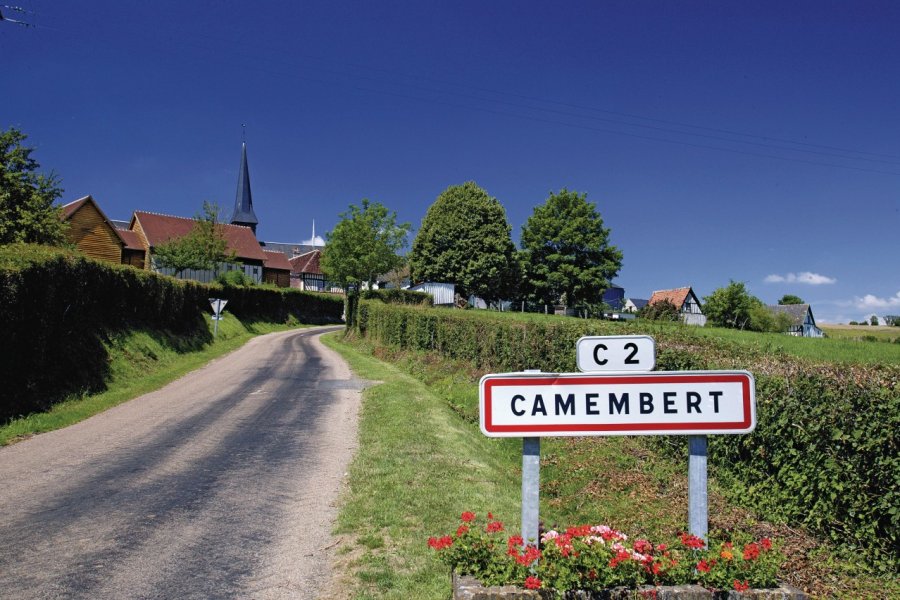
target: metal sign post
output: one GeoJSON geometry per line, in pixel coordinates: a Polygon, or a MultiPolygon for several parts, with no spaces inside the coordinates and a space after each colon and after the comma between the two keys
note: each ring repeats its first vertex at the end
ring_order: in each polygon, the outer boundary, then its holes
{"type": "Polygon", "coordinates": [[[688,436],[689,452],[688,478],[689,528],[691,534],[707,542],[708,526],[707,449],[707,436],[688,436]]]}
{"type": "Polygon", "coordinates": [[[538,541],[540,437],[549,436],[630,435],[688,435],[690,453],[688,469],[689,485],[688,521],[691,533],[705,541],[708,533],[707,462],[707,434],[749,434],[756,426],[755,379],[748,371],[650,371],[655,363],[655,342],[648,336],[583,337],[577,344],[577,362],[582,373],[542,373],[536,370],[514,373],[485,375],[480,382],[480,428],[487,437],[523,437],[522,488],[522,536],[526,543],[538,541]]]}
{"type": "Polygon", "coordinates": [[[521,513],[522,537],[526,545],[530,543],[539,544],[539,493],[540,477],[539,473],[540,465],[540,438],[534,437],[524,437],[523,442],[522,473],[522,508],[521,513]]]}
{"type": "Polygon", "coordinates": [[[212,317],[214,324],[214,337],[217,337],[218,322],[223,318],[222,311],[223,313],[224,308],[228,301],[229,300],[221,299],[210,298],[209,300],[211,304],[214,313],[212,317]]]}

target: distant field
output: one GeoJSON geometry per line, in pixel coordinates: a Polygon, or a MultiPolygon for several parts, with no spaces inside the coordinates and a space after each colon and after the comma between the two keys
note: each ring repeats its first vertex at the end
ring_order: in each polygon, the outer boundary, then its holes
{"type": "Polygon", "coordinates": [[[880,326],[836,325],[829,324],[820,326],[826,333],[829,337],[839,339],[847,339],[859,341],[871,341],[864,338],[876,337],[878,341],[891,342],[896,342],[900,337],[900,327],[880,326]]]}
{"type": "MultiPolygon", "coordinates": [[[[804,338],[775,333],[762,333],[712,327],[698,327],[650,321],[634,320],[630,321],[596,321],[596,335],[616,335],[637,333],[664,336],[668,333],[678,333],[689,338],[695,336],[721,339],[768,354],[776,355],[781,353],[817,362],[851,363],[858,364],[900,364],[900,343],[889,343],[900,339],[900,327],[832,325],[822,327],[828,338],[804,338]]],[[[573,317],[514,312],[476,311],[465,311],[472,318],[492,319],[501,318],[536,323],[556,322],[560,320],[579,321],[573,317]]]]}

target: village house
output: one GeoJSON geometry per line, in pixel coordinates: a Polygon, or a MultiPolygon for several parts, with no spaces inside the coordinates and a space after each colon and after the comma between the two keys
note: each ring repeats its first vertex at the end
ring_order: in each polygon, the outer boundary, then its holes
{"type": "Polygon", "coordinates": [[[106,216],[92,196],[89,195],[62,206],[62,220],[69,224],[67,235],[71,243],[85,255],[95,259],[118,264],[128,264],[140,268],[144,267],[145,250],[137,236],[132,233],[119,230],[111,220],[106,216]]]}
{"type": "MultiPolygon", "coordinates": [[[[241,270],[255,283],[262,283],[264,266],[267,258],[251,229],[247,226],[227,224],[218,224],[217,228],[226,242],[226,254],[233,254],[233,262],[223,263],[215,270],[186,270],[179,275],[182,279],[189,279],[207,283],[213,281],[219,272],[231,270],[241,270]]],[[[145,263],[149,269],[163,274],[175,276],[174,269],[161,267],[155,263],[153,255],[155,250],[160,244],[189,235],[196,221],[192,218],[179,217],[142,211],[134,211],[129,228],[137,234],[146,250],[145,263]]]]}
{"type": "Polygon", "coordinates": [[[646,299],[632,298],[626,298],[624,304],[623,311],[629,313],[637,313],[641,309],[648,304],[649,301],[646,299]]]}
{"type": "Polygon", "coordinates": [[[804,337],[824,337],[824,332],[816,326],[810,304],[794,304],[792,305],[767,305],[767,309],[775,315],[787,315],[790,319],[790,324],[786,333],[793,336],[804,337]]]}
{"type": "Polygon", "coordinates": [[[668,301],[677,308],[684,323],[690,325],[705,326],[707,318],[703,315],[700,302],[691,287],[654,291],[648,302],[649,306],[659,302],[668,301]]]}

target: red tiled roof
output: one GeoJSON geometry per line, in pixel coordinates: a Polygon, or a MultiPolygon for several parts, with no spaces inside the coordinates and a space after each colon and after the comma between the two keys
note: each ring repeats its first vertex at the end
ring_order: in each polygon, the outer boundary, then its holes
{"type": "MultiPolygon", "coordinates": [[[[133,218],[139,221],[150,246],[154,247],[171,239],[182,237],[189,234],[195,222],[194,219],[140,211],[135,211],[133,218]]],[[[264,262],[266,258],[252,230],[247,227],[228,224],[218,224],[227,244],[227,251],[234,251],[237,258],[256,260],[264,262]]]]}
{"type": "Polygon", "coordinates": [[[271,251],[263,250],[266,257],[264,268],[271,269],[290,271],[292,270],[292,265],[283,252],[277,251],[271,251]]]}
{"type": "Polygon", "coordinates": [[[690,287],[673,289],[654,291],[648,303],[651,305],[667,300],[673,304],[676,308],[681,309],[691,291],[690,287]]]}
{"type": "Polygon", "coordinates": [[[299,273],[322,274],[320,264],[321,250],[314,250],[290,259],[292,273],[299,273]]]}
{"type": "Polygon", "coordinates": [[[143,250],[145,249],[137,232],[129,230],[125,230],[115,229],[116,234],[121,238],[125,245],[125,248],[131,250],[143,250]]]}

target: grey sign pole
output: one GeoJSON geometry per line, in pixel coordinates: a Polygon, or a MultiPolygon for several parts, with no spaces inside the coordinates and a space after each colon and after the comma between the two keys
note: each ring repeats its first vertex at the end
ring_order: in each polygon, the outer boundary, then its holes
{"type": "Polygon", "coordinates": [[[689,504],[689,526],[691,534],[702,539],[706,542],[708,533],[708,507],[707,484],[707,436],[688,436],[689,452],[688,478],[689,482],[688,498],[689,504]]]}
{"type": "Polygon", "coordinates": [[[540,437],[525,437],[523,441],[522,474],[522,511],[521,515],[522,531],[522,537],[525,543],[538,543],[539,531],[539,497],[540,437]]]}

